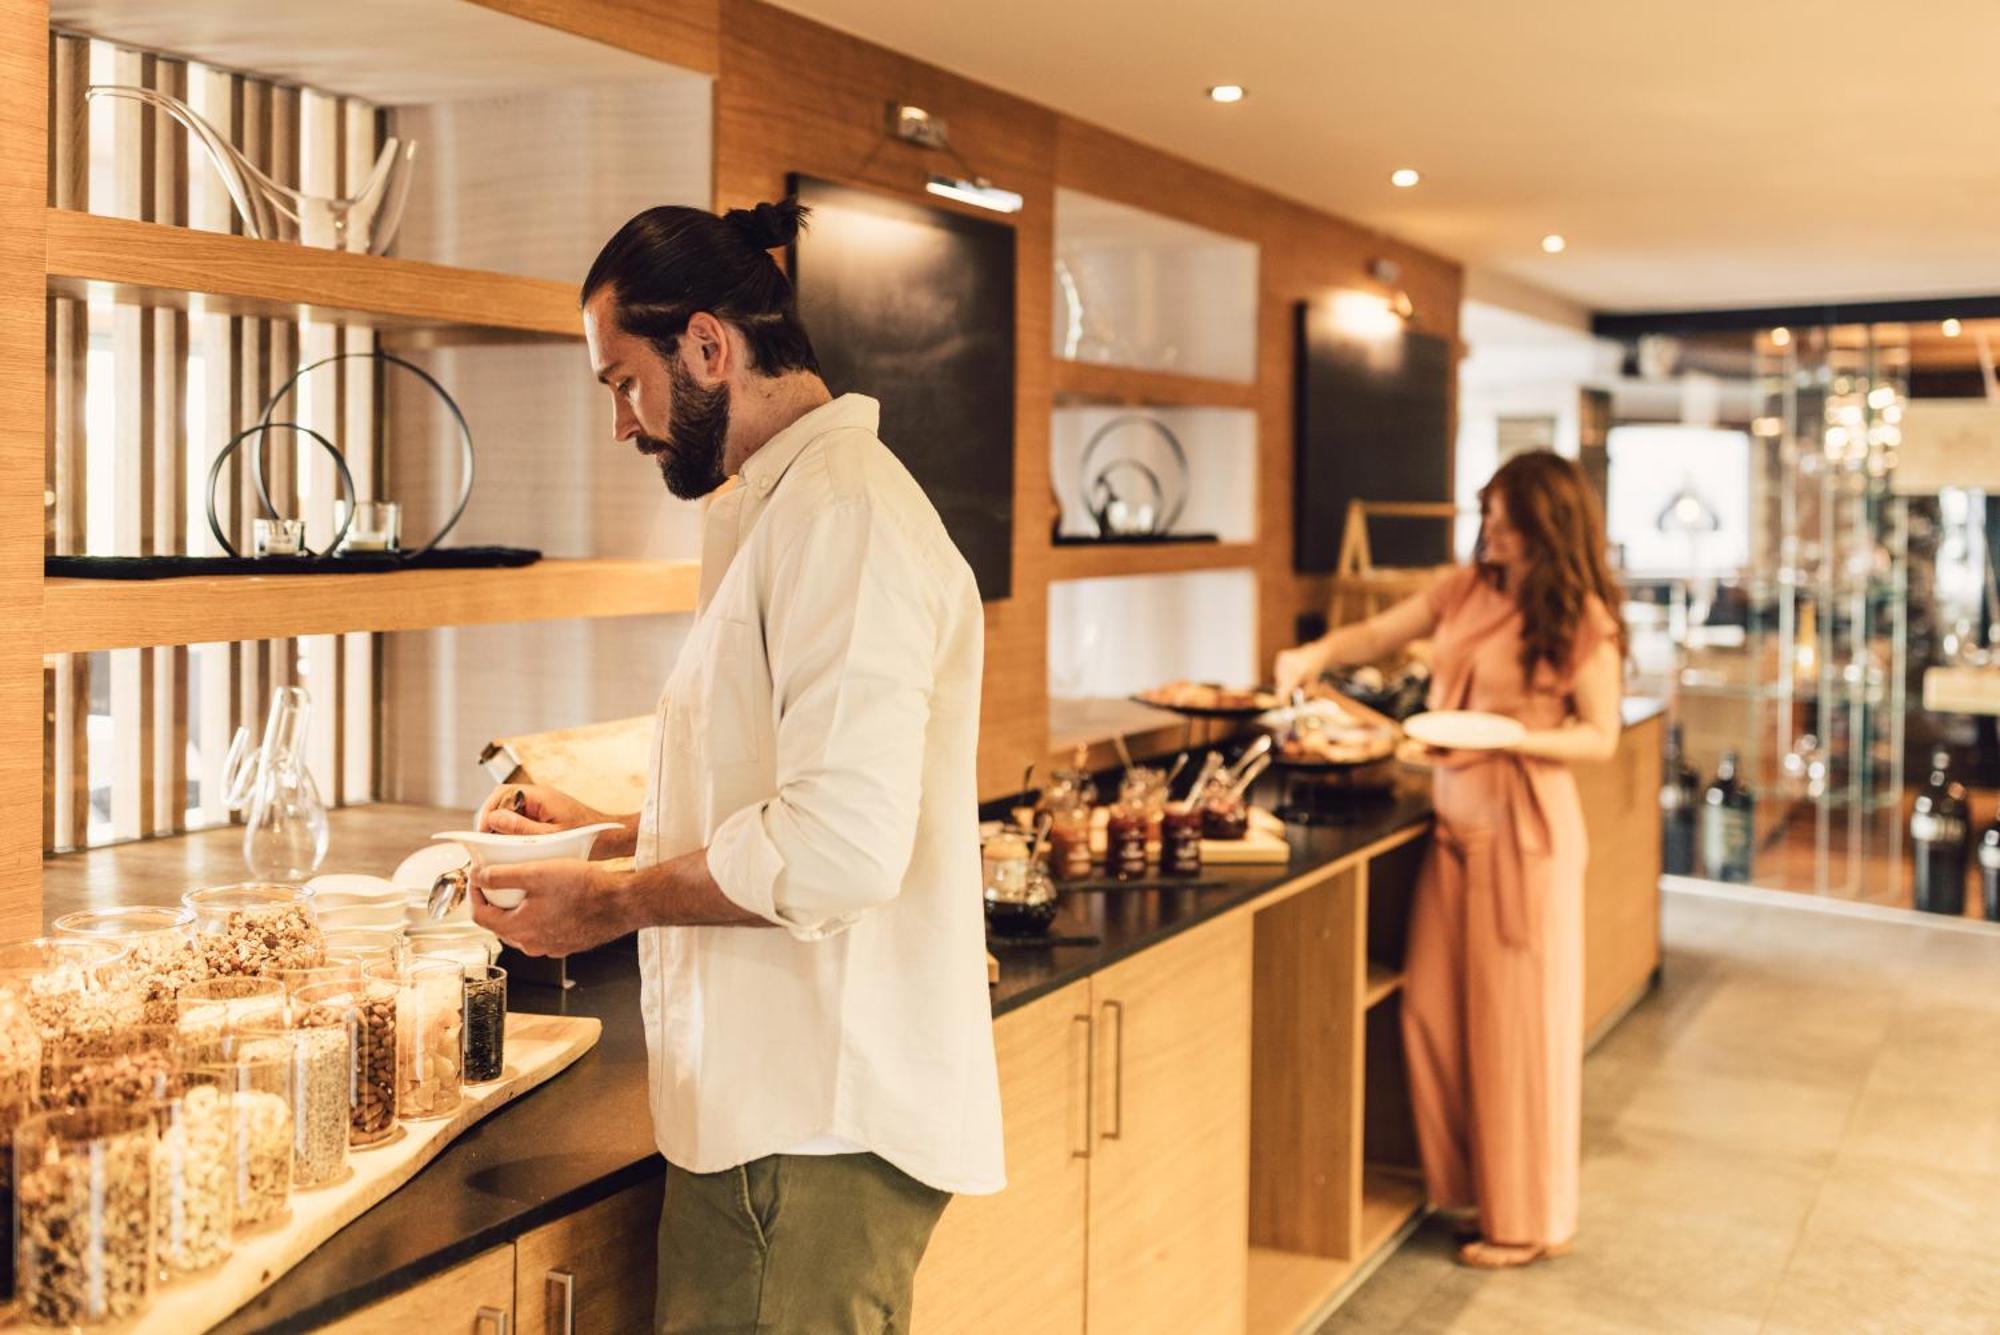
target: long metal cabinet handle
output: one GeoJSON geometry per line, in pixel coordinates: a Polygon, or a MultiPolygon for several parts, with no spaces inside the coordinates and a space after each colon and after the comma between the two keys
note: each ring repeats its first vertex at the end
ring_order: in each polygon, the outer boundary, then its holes
{"type": "Polygon", "coordinates": [[[575,1295],[576,1279],[573,1273],[559,1270],[548,1272],[545,1278],[545,1335],[575,1335],[575,1295]]]}
{"type": "Polygon", "coordinates": [[[481,1306],[475,1312],[475,1329],[480,1330],[482,1335],[490,1328],[491,1335],[512,1335],[512,1314],[509,1310],[488,1306],[481,1306]]]}
{"type": "Polygon", "coordinates": [[[1113,1126],[1102,1135],[1104,1140],[1117,1140],[1122,1138],[1123,1104],[1123,1044],[1124,1014],[1122,1002],[1115,1000],[1108,1000],[1102,1004],[1101,1011],[1115,1014],[1117,1021],[1113,1050],[1113,1126]]]}
{"type": "Polygon", "coordinates": [[[1073,1023],[1083,1026],[1085,1036],[1086,1054],[1084,1092],[1084,1142],[1082,1150],[1072,1150],[1072,1158],[1088,1160],[1092,1157],[1092,1149],[1095,1136],[1095,1026],[1092,1017],[1088,1013],[1072,1016],[1073,1023]]]}

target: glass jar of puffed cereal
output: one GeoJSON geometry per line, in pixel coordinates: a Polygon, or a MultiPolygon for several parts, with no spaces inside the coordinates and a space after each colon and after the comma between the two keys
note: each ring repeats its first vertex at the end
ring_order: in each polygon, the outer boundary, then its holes
{"type": "Polygon", "coordinates": [[[209,1269],[230,1256],[234,1217],[234,1156],[230,1095],[216,1079],[196,1077],[178,1096],[150,1103],[157,1135],[153,1164],[154,1254],[160,1280],[209,1269]]]}
{"type": "Polygon", "coordinates": [[[148,1108],[96,1107],[82,1110],[39,1114],[22,1122],[15,1135],[16,1216],[18,1224],[18,1298],[22,1316],[35,1325],[63,1328],[90,1326],[133,1317],[149,1303],[153,1280],[151,1188],[155,1130],[148,1108]]]}
{"type": "Polygon", "coordinates": [[[253,1041],[232,1032],[219,1041],[219,1059],[212,1065],[188,1066],[185,1077],[190,1089],[209,1084],[228,1097],[233,1225],[238,1236],[283,1222],[292,1184],[293,1126],[290,1098],[290,1075],[284,1052],[258,1050],[253,1041]]]}
{"type": "Polygon", "coordinates": [[[194,935],[195,913],[186,907],[131,906],[77,911],[60,917],[53,923],[56,937],[111,943],[127,952],[123,967],[132,973],[143,995],[145,1024],[171,1024],[175,1022],[174,997],[182,987],[210,976],[194,935]]]}
{"type": "Polygon", "coordinates": [[[247,883],[188,891],[181,902],[196,914],[194,927],[200,949],[211,975],[258,975],[271,968],[308,967],[324,963],[325,942],[313,914],[310,894],[301,887],[274,883],[247,883]]]}

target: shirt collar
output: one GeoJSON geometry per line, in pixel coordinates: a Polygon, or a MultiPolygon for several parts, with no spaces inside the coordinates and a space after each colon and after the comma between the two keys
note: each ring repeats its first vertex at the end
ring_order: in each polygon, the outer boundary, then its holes
{"type": "Polygon", "coordinates": [[[759,498],[768,497],[808,445],[823,436],[838,430],[856,428],[876,433],[879,425],[879,402],[865,395],[849,393],[811,410],[772,437],[745,461],[740,471],[742,485],[759,498]]]}

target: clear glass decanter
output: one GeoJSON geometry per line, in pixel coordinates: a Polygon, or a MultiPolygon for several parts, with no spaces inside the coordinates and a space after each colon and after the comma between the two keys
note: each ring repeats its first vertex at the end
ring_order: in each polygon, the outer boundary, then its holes
{"type": "Polygon", "coordinates": [[[293,686],[274,689],[260,748],[250,751],[248,729],[239,729],[232,742],[226,765],[227,801],[230,809],[245,812],[244,857],[252,876],[260,880],[297,883],[310,879],[325,857],[329,837],[327,811],[305,762],[305,739],[311,699],[304,688],[293,686]]]}

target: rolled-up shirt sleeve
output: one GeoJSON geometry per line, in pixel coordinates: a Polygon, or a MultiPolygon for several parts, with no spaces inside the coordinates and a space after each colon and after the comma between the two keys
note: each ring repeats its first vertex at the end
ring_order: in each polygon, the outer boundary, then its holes
{"type": "Polygon", "coordinates": [[[808,940],[834,935],[898,894],[914,849],[936,652],[938,611],[921,559],[900,533],[862,498],[831,505],[779,559],[764,625],[776,717],[775,796],[724,818],[708,845],[709,870],[724,895],[739,907],[808,940]]]}

